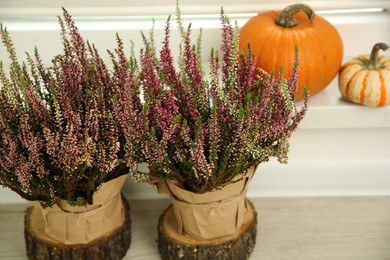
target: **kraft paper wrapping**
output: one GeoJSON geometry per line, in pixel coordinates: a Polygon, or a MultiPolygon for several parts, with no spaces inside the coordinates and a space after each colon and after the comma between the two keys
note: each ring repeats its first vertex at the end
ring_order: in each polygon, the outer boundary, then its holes
{"type": "Polygon", "coordinates": [[[224,187],[220,190],[213,191],[200,194],[187,191],[181,188],[172,181],[159,182],[156,186],[159,193],[170,195],[174,212],[177,222],[178,234],[186,234],[191,237],[198,240],[204,240],[213,239],[235,234],[241,228],[247,208],[247,200],[246,195],[249,183],[256,169],[252,168],[248,170],[247,177],[242,178],[240,181],[234,182],[224,187]]]}
{"type": "Polygon", "coordinates": [[[41,208],[43,218],[45,222],[45,233],[52,238],[57,241],[67,245],[86,244],[107,234],[120,227],[124,221],[124,210],[121,197],[121,188],[126,180],[128,175],[124,175],[102,184],[93,196],[93,204],[82,206],[72,206],[60,199],[56,204],[51,207],[45,208],[41,208]]]}

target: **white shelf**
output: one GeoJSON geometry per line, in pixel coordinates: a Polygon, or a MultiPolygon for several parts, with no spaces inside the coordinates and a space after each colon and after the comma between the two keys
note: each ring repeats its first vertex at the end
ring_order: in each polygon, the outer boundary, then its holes
{"type": "Polygon", "coordinates": [[[345,101],[341,96],[338,86],[338,75],[328,87],[327,87],[321,92],[311,97],[309,103],[309,109],[307,115],[300,126],[300,129],[343,129],[347,128],[351,129],[364,128],[390,128],[390,106],[378,107],[370,107],[345,101]]]}

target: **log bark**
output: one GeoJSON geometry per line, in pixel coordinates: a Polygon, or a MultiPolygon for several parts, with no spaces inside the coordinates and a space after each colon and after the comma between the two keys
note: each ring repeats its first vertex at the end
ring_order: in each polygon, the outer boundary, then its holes
{"type": "Polygon", "coordinates": [[[126,199],[122,195],[122,202],[124,206],[125,220],[122,226],[115,230],[110,234],[93,241],[87,244],[73,245],[66,245],[58,242],[45,235],[44,230],[44,221],[41,213],[39,209],[35,207],[28,208],[25,215],[25,238],[27,255],[29,259],[44,260],[48,259],[53,260],[59,259],[63,260],[70,259],[74,260],[91,259],[111,259],[113,260],[122,259],[126,254],[131,242],[131,221],[129,213],[130,208],[126,199]]]}
{"type": "Polygon", "coordinates": [[[163,260],[175,260],[179,259],[192,260],[243,260],[248,259],[254,248],[256,242],[257,224],[257,214],[252,203],[248,201],[248,208],[241,230],[235,234],[230,236],[216,239],[206,240],[196,240],[184,234],[179,234],[177,231],[177,226],[172,207],[170,205],[161,216],[159,221],[158,230],[158,247],[163,260]]]}

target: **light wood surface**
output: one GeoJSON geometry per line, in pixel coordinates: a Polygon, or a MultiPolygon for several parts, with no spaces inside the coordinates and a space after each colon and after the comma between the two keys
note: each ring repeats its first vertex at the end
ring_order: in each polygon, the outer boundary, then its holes
{"type": "MultiPolygon", "coordinates": [[[[390,260],[390,196],[373,196],[371,197],[323,197],[309,198],[305,197],[295,198],[255,198],[251,199],[255,206],[258,213],[258,232],[257,243],[251,259],[268,260],[390,260]]],[[[134,200],[130,201],[132,224],[132,243],[125,259],[148,260],[160,259],[156,244],[158,219],[160,215],[169,204],[169,200],[134,200]]],[[[3,204],[0,207],[0,259],[4,260],[13,259],[26,259],[23,233],[24,221],[24,211],[29,205],[3,204]]]]}

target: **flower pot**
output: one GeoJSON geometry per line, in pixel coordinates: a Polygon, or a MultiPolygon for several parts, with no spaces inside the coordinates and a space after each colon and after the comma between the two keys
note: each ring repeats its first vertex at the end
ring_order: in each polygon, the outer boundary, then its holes
{"type": "Polygon", "coordinates": [[[164,182],[157,185],[158,192],[170,195],[172,203],[160,218],[158,230],[159,236],[159,249],[163,259],[247,259],[253,250],[256,240],[257,215],[253,206],[248,200],[246,196],[248,186],[255,169],[250,169],[247,174],[240,180],[236,180],[219,190],[198,194],[187,191],[178,186],[175,182],[169,181],[164,182]]]}
{"type": "Polygon", "coordinates": [[[25,216],[25,235],[27,254],[30,259],[120,259],[124,257],[130,245],[131,239],[131,223],[129,215],[129,206],[127,200],[121,195],[120,191],[128,175],[122,175],[117,178],[102,184],[93,196],[93,204],[82,206],[71,206],[66,201],[60,200],[52,207],[42,208],[39,202],[32,202],[33,206],[28,209],[25,216]]]}

